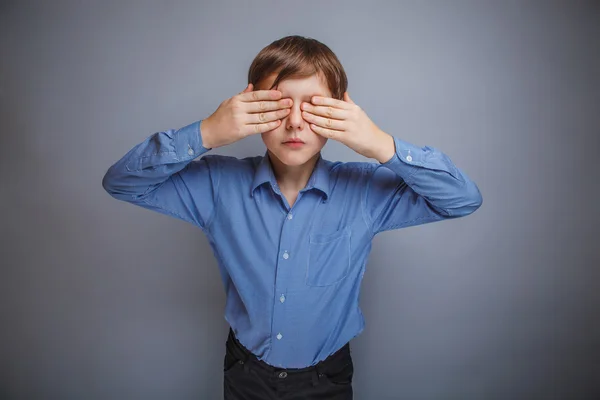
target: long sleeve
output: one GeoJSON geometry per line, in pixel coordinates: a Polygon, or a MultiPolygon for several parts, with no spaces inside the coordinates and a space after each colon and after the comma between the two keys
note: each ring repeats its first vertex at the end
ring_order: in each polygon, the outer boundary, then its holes
{"type": "Polygon", "coordinates": [[[193,160],[211,149],[202,146],[202,135],[200,129],[200,120],[177,130],[174,129],[153,134],[127,152],[124,156],[109,168],[102,180],[103,188],[114,198],[181,219],[205,229],[210,223],[215,207],[219,178],[218,157],[207,156],[195,161],[193,160]]]}
{"type": "Polygon", "coordinates": [[[457,218],[471,214],[482,205],[482,197],[477,185],[442,152],[435,148],[427,146],[422,148],[406,142],[394,136],[395,154],[388,162],[376,165],[368,180],[363,197],[363,208],[365,219],[370,226],[373,235],[379,232],[427,223],[445,219],[457,218]]]}

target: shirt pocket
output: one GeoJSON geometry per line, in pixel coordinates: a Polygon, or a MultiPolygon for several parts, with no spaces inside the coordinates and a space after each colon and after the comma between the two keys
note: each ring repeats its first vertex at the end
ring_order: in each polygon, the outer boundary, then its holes
{"type": "Polygon", "coordinates": [[[329,286],[339,282],[347,277],[350,269],[351,233],[350,228],[344,228],[332,233],[315,233],[309,234],[308,258],[306,278],[306,285],[311,286],[329,286]]]}

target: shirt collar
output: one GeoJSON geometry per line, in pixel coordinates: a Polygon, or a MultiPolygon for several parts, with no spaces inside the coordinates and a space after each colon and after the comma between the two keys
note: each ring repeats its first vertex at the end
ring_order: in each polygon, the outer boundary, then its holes
{"type": "MultiPolygon", "coordinates": [[[[329,170],[320,152],[319,157],[305,188],[300,191],[303,192],[314,188],[319,190],[324,193],[326,199],[329,197],[329,170]]],[[[254,177],[251,188],[251,196],[253,197],[255,189],[262,184],[268,182],[270,183],[272,188],[276,193],[281,194],[279,186],[275,178],[271,163],[268,155],[268,151],[266,151],[255,171],[254,177]]]]}

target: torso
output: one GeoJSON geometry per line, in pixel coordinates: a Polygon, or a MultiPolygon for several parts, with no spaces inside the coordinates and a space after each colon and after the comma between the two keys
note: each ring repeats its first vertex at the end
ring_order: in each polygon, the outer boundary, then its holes
{"type": "Polygon", "coordinates": [[[282,193],[286,199],[290,207],[291,208],[295,202],[298,196],[299,192],[297,191],[291,191],[285,192],[287,191],[282,191],[282,193]]]}

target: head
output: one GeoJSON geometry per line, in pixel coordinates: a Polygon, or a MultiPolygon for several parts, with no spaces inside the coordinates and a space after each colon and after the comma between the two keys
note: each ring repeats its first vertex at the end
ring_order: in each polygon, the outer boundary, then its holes
{"type": "Polygon", "coordinates": [[[300,166],[316,158],[328,140],[312,131],[308,122],[302,118],[300,106],[304,102],[310,102],[313,95],[343,99],[343,95],[347,88],[347,79],[344,69],[335,54],[324,44],[314,39],[295,35],[282,38],[275,41],[261,50],[251,64],[248,75],[248,81],[253,84],[255,90],[280,90],[285,98],[291,98],[293,102],[290,112],[276,129],[261,134],[263,140],[271,157],[275,156],[281,163],[291,166],[300,166]],[[291,139],[299,139],[305,143],[300,146],[290,146],[283,143],[291,139]]]}

